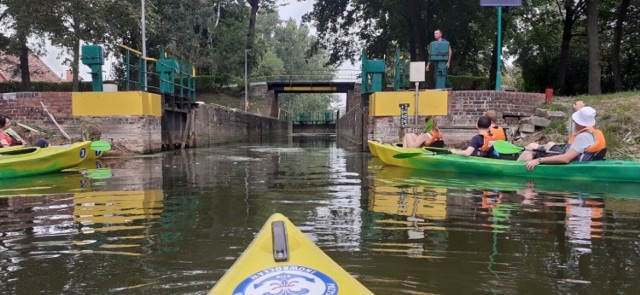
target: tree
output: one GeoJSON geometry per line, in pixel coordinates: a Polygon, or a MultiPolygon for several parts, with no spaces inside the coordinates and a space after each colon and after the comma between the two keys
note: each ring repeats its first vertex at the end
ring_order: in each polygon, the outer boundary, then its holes
{"type": "Polygon", "coordinates": [[[601,75],[600,54],[598,30],[598,0],[586,0],[587,6],[587,33],[589,53],[589,65],[588,86],[589,94],[599,94],[602,92],[601,87],[601,75]]]}
{"type": "MultiPolygon", "coordinates": [[[[305,25],[298,25],[292,18],[284,22],[276,21],[277,17],[274,13],[268,13],[259,18],[258,31],[262,33],[259,41],[267,48],[267,52],[258,64],[256,72],[263,71],[269,67],[273,68],[273,72],[265,74],[272,76],[278,73],[291,76],[292,79],[312,79],[319,74],[331,77],[335,71],[332,67],[326,66],[327,60],[326,54],[321,50],[313,54],[309,54],[308,50],[316,40],[311,34],[309,28],[305,25]],[[271,56],[272,51],[276,56],[271,56]]],[[[280,107],[292,114],[303,112],[322,112],[330,108],[334,96],[326,94],[280,94],[279,99],[280,107]]]]}
{"type": "Polygon", "coordinates": [[[368,56],[380,58],[395,51],[396,46],[409,51],[414,61],[427,59],[426,50],[433,37],[433,31],[437,28],[441,29],[453,48],[452,73],[471,75],[487,75],[490,67],[494,36],[490,32],[495,32],[495,10],[481,8],[475,0],[452,1],[438,0],[420,1],[416,0],[400,1],[379,0],[373,1],[335,1],[321,0],[315,2],[313,11],[304,16],[305,22],[313,23],[318,31],[318,41],[314,48],[327,49],[330,55],[329,64],[338,64],[348,60],[354,62],[364,47],[368,56]]]}
{"type": "MultiPolygon", "coordinates": [[[[571,41],[574,34],[573,29],[575,22],[584,15],[585,3],[583,0],[576,1],[570,0],[563,0],[564,15],[563,19],[562,42],[560,48],[560,53],[558,65],[556,70],[557,76],[557,82],[555,86],[561,93],[568,93],[567,89],[565,89],[566,77],[570,60],[571,41]]],[[[562,11],[558,6],[561,15],[562,11]]]]}
{"type": "Polygon", "coordinates": [[[66,49],[72,58],[66,62],[71,64],[73,76],[73,91],[77,91],[79,87],[79,73],[81,49],[81,42],[99,44],[107,47],[107,51],[114,48],[118,42],[119,30],[135,30],[135,23],[138,17],[131,2],[110,0],[48,0],[56,4],[57,22],[50,25],[48,30],[52,33],[52,43],[66,49]]]}
{"type": "Polygon", "coordinates": [[[28,38],[37,36],[40,37],[44,35],[45,29],[52,20],[55,20],[49,12],[55,8],[50,1],[24,0],[0,0],[0,6],[5,8],[1,13],[0,20],[6,28],[13,30],[13,34],[8,39],[7,53],[19,56],[20,63],[19,68],[21,75],[21,89],[27,92],[30,88],[30,74],[28,58],[30,53],[35,50],[41,51],[44,46],[44,38],[35,38],[34,48],[29,48],[28,43],[28,38]]]}
{"type": "MultiPolygon", "coordinates": [[[[255,31],[257,14],[260,7],[262,7],[266,12],[273,11],[275,4],[275,0],[247,0],[247,2],[250,6],[249,26],[248,27],[246,47],[244,47],[248,50],[253,50],[254,48],[255,31]]],[[[248,67],[248,74],[250,77],[252,70],[251,62],[248,67]]]]}
{"type": "Polygon", "coordinates": [[[615,91],[623,91],[623,80],[621,72],[620,63],[620,57],[621,51],[620,51],[623,32],[623,25],[627,16],[627,13],[629,9],[630,0],[621,0],[620,4],[616,11],[616,24],[615,22],[613,41],[611,56],[611,63],[613,78],[614,87],[615,91]]]}

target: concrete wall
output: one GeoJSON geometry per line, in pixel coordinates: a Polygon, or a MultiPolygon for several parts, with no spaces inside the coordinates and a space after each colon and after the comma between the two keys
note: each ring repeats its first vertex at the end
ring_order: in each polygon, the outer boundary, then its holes
{"type": "Polygon", "coordinates": [[[367,139],[370,137],[372,125],[369,116],[368,95],[364,95],[358,99],[365,104],[360,105],[355,105],[337,120],[337,126],[336,130],[338,143],[341,147],[347,148],[351,148],[359,150],[368,150],[367,139]]]}
{"type": "Polygon", "coordinates": [[[160,117],[154,116],[111,116],[107,117],[93,116],[72,116],[72,92],[22,92],[20,93],[6,93],[0,94],[0,115],[7,116],[15,121],[45,130],[49,134],[61,137],[61,133],[44,110],[40,102],[44,104],[64,131],[74,140],[81,140],[81,126],[87,124],[95,125],[101,132],[101,139],[110,141],[115,146],[137,153],[150,153],[160,151],[162,146],[160,121],[160,117]]]}
{"type": "Polygon", "coordinates": [[[200,105],[196,112],[196,124],[195,129],[197,141],[196,146],[206,146],[225,143],[235,141],[242,141],[253,140],[258,141],[274,137],[283,136],[287,136],[289,131],[289,124],[270,117],[262,117],[239,110],[217,105],[200,105]]]}

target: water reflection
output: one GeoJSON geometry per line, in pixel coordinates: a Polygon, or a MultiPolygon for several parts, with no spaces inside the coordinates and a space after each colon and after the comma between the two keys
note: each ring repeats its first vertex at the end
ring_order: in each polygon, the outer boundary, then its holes
{"type": "MultiPolygon", "coordinates": [[[[640,214],[637,197],[638,186],[634,184],[610,185],[557,184],[544,182],[532,182],[520,179],[486,179],[443,174],[436,175],[422,171],[384,166],[375,157],[368,166],[371,172],[368,209],[377,214],[371,227],[377,229],[375,239],[380,240],[371,250],[398,257],[423,258],[443,262],[437,266],[441,271],[464,278],[466,282],[457,285],[433,287],[414,282],[417,289],[446,293],[475,292],[519,293],[552,290],[571,293],[581,290],[588,284],[592,290],[608,290],[602,281],[621,279],[609,274],[620,269],[628,269],[628,257],[638,257],[639,243],[637,226],[621,230],[621,224],[631,220],[637,221],[640,214]],[[526,279],[532,275],[538,283],[526,279]],[[633,209],[621,209],[629,204],[633,209]],[[615,251],[626,248],[622,254],[615,251]],[[480,281],[468,280],[472,276],[480,281]],[[464,265],[464,270],[457,268],[464,265]]],[[[426,272],[434,267],[425,267],[426,272]]]]}
{"type": "Polygon", "coordinates": [[[560,183],[439,174],[386,166],[365,154],[338,148],[332,138],[293,138],[266,144],[254,143],[166,153],[138,158],[101,160],[100,168],[86,167],[96,172],[70,172],[0,184],[0,293],[146,293],[185,294],[202,293],[211,288],[238,257],[272,213],[282,212],[330,256],[377,294],[556,293],[634,293],[640,286],[635,279],[640,273],[640,202],[637,186],[602,183],[560,183]]]}

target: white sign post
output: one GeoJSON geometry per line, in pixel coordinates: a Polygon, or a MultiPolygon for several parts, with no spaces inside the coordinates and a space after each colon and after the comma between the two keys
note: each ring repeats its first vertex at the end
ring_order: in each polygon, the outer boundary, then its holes
{"type": "Polygon", "coordinates": [[[425,81],[425,67],[426,65],[424,61],[420,62],[410,62],[410,74],[409,76],[410,82],[415,82],[415,106],[414,123],[417,127],[418,123],[418,115],[419,93],[419,82],[425,81]]]}

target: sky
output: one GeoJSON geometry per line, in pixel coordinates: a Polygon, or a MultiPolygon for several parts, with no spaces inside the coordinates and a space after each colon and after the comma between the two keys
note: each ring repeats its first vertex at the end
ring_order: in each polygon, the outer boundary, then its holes
{"type": "MultiPolygon", "coordinates": [[[[286,20],[292,18],[296,20],[299,25],[302,17],[305,13],[312,12],[314,0],[306,0],[299,2],[295,0],[281,0],[277,3],[281,5],[278,9],[279,15],[282,20],[286,20]]],[[[40,58],[59,76],[64,78],[64,72],[71,67],[67,65],[62,64],[67,56],[60,48],[49,45],[46,47],[47,55],[40,58]]],[[[91,79],[90,70],[87,66],[81,65],[81,78],[87,81],[91,79]]],[[[111,61],[106,61],[103,70],[106,75],[105,79],[109,81],[111,70],[111,61]]],[[[338,67],[341,69],[358,69],[358,66],[351,65],[349,61],[338,67]]],[[[312,27],[312,32],[314,32],[312,27]]]]}

